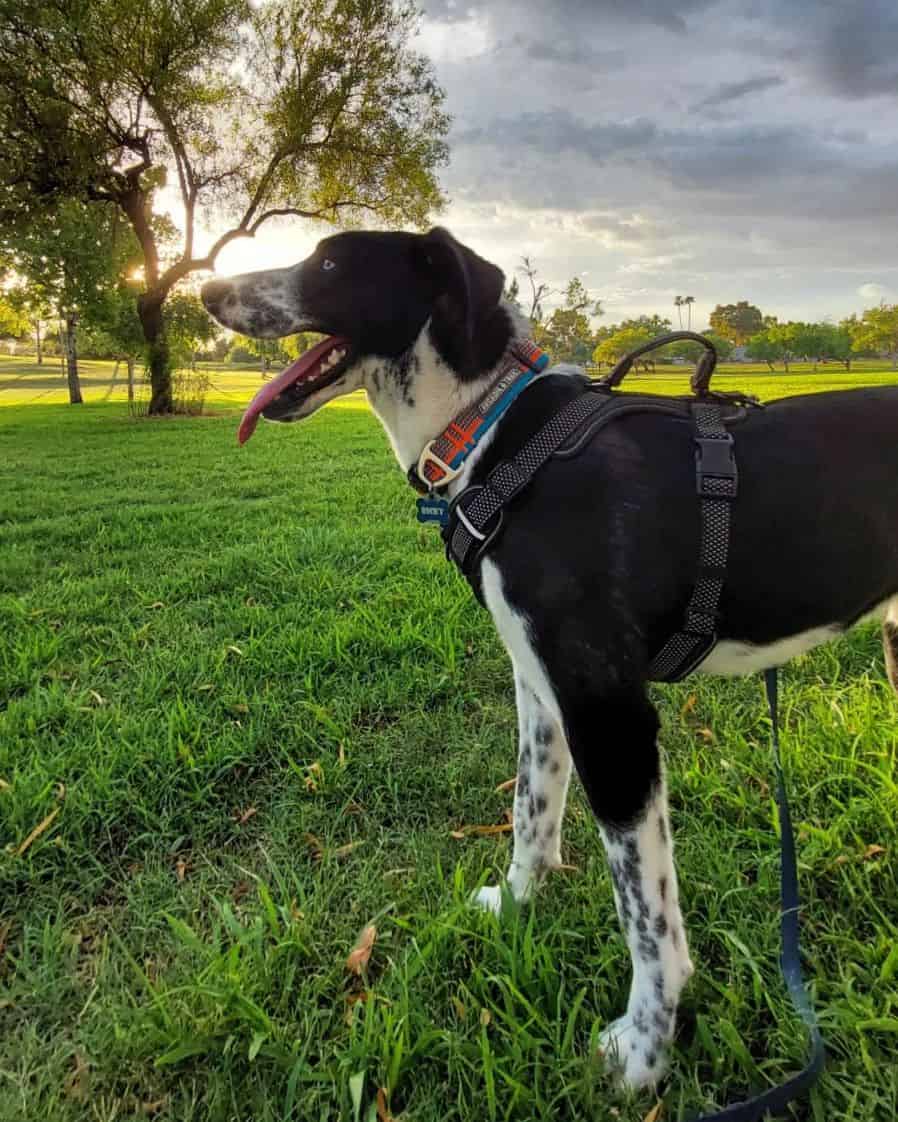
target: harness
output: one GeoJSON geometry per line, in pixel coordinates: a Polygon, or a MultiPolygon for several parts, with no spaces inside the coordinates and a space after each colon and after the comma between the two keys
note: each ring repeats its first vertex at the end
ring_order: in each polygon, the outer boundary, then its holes
{"type": "MultiPolygon", "coordinates": [[[[682,330],[655,339],[622,358],[605,378],[585,385],[582,393],[559,410],[511,459],[498,463],[482,483],[469,485],[449,503],[437,493],[458,475],[475,442],[460,445],[452,462],[431,454],[446,434],[430,444],[409,472],[409,481],[429,497],[419,500],[419,521],[440,521],[446,550],[482,602],[478,576],[481,560],[499,538],[512,501],[525,490],[536,473],[552,458],[575,458],[607,424],[633,413],[660,413],[692,422],[695,457],[696,492],[700,506],[701,534],[696,578],[681,626],[652,657],[647,675],[651,680],[673,682],[691,673],[716,645],[718,607],[726,579],[732,505],[738,496],[738,475],[734,439],[727,426],[759,402],[747,394],[710,391],[709,384],[718,357],[711,341],[700,335],[682,330]],[[644,394],[615,393],[637,357],[662,345],[686,339],[700,343],[704,349],[691,380],[692,398],[676,399],[644,394]],[[427,471],[436,459],[437,469],[450,468],[436,479],[427,471]],[[433,512],[422,517],[422,504],[433,512]]],[[[794,1006],[809,1030],[812,1050],[804,1068],[785,1082],[696,1120],[700,1122],[756,1122],[770,1113],[778,1113],[813,1086],[823,1070],[826,1050],[802,976],[798,923],[799,901],[794,837],[781,764],[778,733],[777,672],[771,668],[765,675],[777,785],[781,850],[781,971],[794,1006]]],[[[525,385],[546,365],[544,354],[528,343],[526,351],[513,353],[512,360],[532,368],[525,385]]],[[[485,418],[483,400],[467,412],[485,418]]]]}

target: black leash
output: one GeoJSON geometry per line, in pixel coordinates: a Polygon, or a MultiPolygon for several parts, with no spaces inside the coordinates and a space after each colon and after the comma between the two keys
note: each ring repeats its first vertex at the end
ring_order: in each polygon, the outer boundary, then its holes
{"type": "Polygon", "coordinates": [[[694,1122],[757,1122],[767,1114],[779,1115],[789,1103],[807,1093],[821,1075],[825,1060],[825,1047],[803,978],[800,955],[798,878],[794,836],[781,762],[778,717],[778,678],[776,668],[765,671],[765,683],[771,723],[771,743],[777,782],[777,800],[779,813],[781,856],[781,972],[793,1004],[809,1031],[811,1047],[809,1060],[803,1070],[780,1085],[769,1089],[750,1099],[733,1104],[715,1113],[701,1116],[694,1122]]]}

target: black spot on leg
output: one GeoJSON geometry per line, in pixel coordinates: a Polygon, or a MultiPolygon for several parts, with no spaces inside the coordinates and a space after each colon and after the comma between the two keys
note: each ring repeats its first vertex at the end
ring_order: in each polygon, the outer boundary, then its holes
{"type": "Polygon", "coordinates": [[[660,953],[657,941],[653,938],[643,934],[639,939],[638,944],[638,950],[641,958],[650,961],[658,961],[660,958],[660,953]]]}
{"type": "Polygon", "coordinates": [[[530,788],[529,773],[523,769],[518,774],[516,792],[518,797],[523,798],[529,794],[530,788]]]}
{"type": "Polygon", "coordinates": [[[551,774],[556,775],[560,772],[561,764],[559,760],[553,759],[550,765],[549,769],[551,774]]]}
{"type": "Polygon", "coordinates": [[[659,815],[658,821],[659,835],[662,844],[666,844],[668,839],[666,823],[663,815],[659,815]]]}
{"type": "Polygon", "coordinates": [[[539,815],[543,814],[546,810],[548,805],[546,797],[542,794],[537,794],[535,803],[536,809],[536,814],[539,815]]]}
{"type": "Polygon", "coordinates": [[[536,816],[536,806],[534,797],[531,794],[528,801],[528,814],[531,819],[536,816]]]}
{"type": "Polygon", "coordinates": [[[554,835],[556,831],[556,824],[553,822],[547,825],[545,832],[545,837],[550,840],[554,835]]]}
{"type": "Polygon", "coordinates": [[[536,744],[546,748],[552,741],[553,737],[553,731],[552,726],[541,722],[537,726],[535,733],[536,744]]]}
{"type": "Polygon", "coordinates": [[[654,934],[660,938],[662,938],[668,933],[668,924],[666,918],[663,914],[659,914],[656,918],[654,924],[654,934]]]}
{"type": "Polygon", "coordinates": [[[671,938],[672,944],[675,949],[679,949],[679,934],[678,929],[675,927],[671,929],[671,938]]]}
{"type": "Polygon", "coordinates": [[[667,882],[667,876],[662,876],[659,881],[659,894],[662,902],[666,902],[667,882]]]}
{"type": "Polygon", "coordinates": [[[540,749],[536,755],[536,765],[538,769],[543,769],[548,761],[549,757],[549,752],[545,749],[540,749]]]}
{"type": "Polygon", "coordinates": [[[650,1051],[646,1054],[645,1061],[646,1059],[646,1064],[649,1068],[653,1068],[657,1061],[657,1055],[654,1051],[650,1051]]]}

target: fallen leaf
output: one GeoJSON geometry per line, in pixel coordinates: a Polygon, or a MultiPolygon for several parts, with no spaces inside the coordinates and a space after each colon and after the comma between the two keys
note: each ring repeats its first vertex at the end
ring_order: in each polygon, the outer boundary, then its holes
{"type": "Polygon", "coordinates": [[[232,890],[232,899],[235,905],[239,904],[245,896],[249,893],[251,886],[249,882],[245,880],[241,880],[236,884],[232,890]]]}
{"type": "Polygon", "coordinates": [[[713,742],[714,738],[713,732],[708,728],[701,728],[696,730],[696,735],[707,743],[713,742]]]}
{"type": "Polygon", "coordinates": [[[61,807],[57,807],[49,814],[36,826],[15,851],[15,856],[22,856],[33,843],[38,838],[48,829],[60,812],[61,807]]]}
{"type": "Polygon", "coordinates": [[[496,792],[504,792],[512,789],[516,786],[517,780],[516,776],[499,784],[495,789],[496,792]]]}
{"type": "Polygon", "coordinates": [[[513,824],[509,822],[503,822],[503,823],[491,825],[475,825],[463,827],[461,831],[453,832],[452,836],[492,836],[510,832],[513,828],[513,824]]]}
{"type": "Polygon", "coordinates": [[[369,962],[377,934],[376,926],[372,924],[365,927],[346,961],[346,967],[347,971],[358,976],[363,973],[369,962]]]}
{"type": "Polygon", "coordinates": [[[457,997],[453,996],[451,999],[456,1016],[459,1021],[465,1021],[467,1013],[465,1004],[457,997]]]}
{"type": "Polygon", "coordinates": [[[834,860],[834,865],[841,865],[845,863],[849,860],[848,855],[844,854],[839,854],[834,860]]]}
{"type": "Polygon", "coordinates": [[[491,1023],[492,1019],[491,1011],[487,1008],[483,1007],[480,1014],[480,1024],[486,1028],[491,1023]]]}
{"type": "Polygon", "coordinates": [[[156,1114],[164,1108],[168,1102],[168,1098],[165,1097],[160,1099],[152,1101],[145,1101],[141,1103],[141,1111],[146,1115],[151,1116],[156,1114]]]}
{"type": "Polygon", "coordinates": [[[315,762],[307,766],[307,773],[304,780],[305,786],[308,791],[313,792],[317,791],[320,782],[323,778],[323,770],[319,762],[315,762]]]}
{"type": "Polygon", "coordinates": [[[11,790],[11,785],[6,781],[0,778],[0,791],[7,791],[11,790]]]}
{"type": "Polygon", "coordinates": [[[644,1118],[643,1122],[657,1122],[661,1115],[663,1108],[663,1101],[659,1100],[644,1118]]]}
{"type": "Polygon", "coordinates": [[[155,601],[149,605],[149,609],[160,609],[165,607],[164,602],[160,601],[155,601]]]}
{"type": "Polygon", "coordinates": [[[303,836],[308,848],[309,848],[311,859],[316,862],[320,861],[324,853],[324,848],[323,844],[317,836],[311,833],[305,833],[303,836]]]}
{"type": "Polygon", "coordinates": [[[82,1101],[87,1097],[89,1080],[89,1067],[83,1056],[79,1053],[75,1053],[73,1069],[66,1078],[64,1089],[66,1097],[78,1101],[82,1101]]]}
{"type": "Polygon", "coordinates": [[[464,832],[459,830],[453,830],[450,834],[451,837],[456,840],[463,840],[465,836],[464,832]]]}
{"type": "Polygon", "coordinates": [[[886,852],[886,848],[880,845],[873,844],[868,845],[862,857],[862,860],[867,860],[873,857],[886,852]]]}
{"type": "Polygon", "coordinates": [[[506,808],[503,812],[503,821],[513,824],[513,812],[511,808],[506,808]]]}
{"type": "Polygon", "coordinates": [[[236,713],[244,715],[249,712],[249,708],[247,704],[243,703],[236,703],[231,706],[231,710],[236,713]]]}
{"type": "Polygon", "coordinates": [[[243,826],[259,812],[256,807],[252,806],[242,811],[235,810],[234,815],[235,821],[239,826],[243,826]]]}
{"type": "Polygon", "coordinates": [[[580,871],[579,867],[574,865],[561,863],[556,865],[551,866],[552,871],[567,872],[574,872],[576,873],[580,871]]]}
{"type": "Polygon", "coordinates": [[[682,706],[680,712],[680,719],[683,720],[695,709],[697,702],[697,695],[693,693],[687,696],[686,700],[682,706]]]}
{"type": "Polygon", "coordinates": [[[240,648],[235,645],[228,645],[226,648],[226,652],[235,654],[240,657],[243,657],[243,652],[240,648]]]}
{"type": "Polygon", "coordinates": [[[338,762],[341,767],[345,767],[346,763],[346,754],[344,745],[342,741],[338,745],[338,762]]]}
{"type": "Polygon", "coordinates": [[[393,1119],[387,1107],[387,1101],[385,1087],[378,1088],[376,1099],[377,1107],[377,1117],[380,1122],[393,1122],[393,1119]]]}
{"type": "Polygon", "coordinates": [[[214,684],[210,683],[204,683],[197,687],[198,692],[205,692],[213,690],[215,688],[214,684]]]}
{"type": "Polygon", "coordinates": [[[341,859],[349,855],[354,849],[363,844],[363,841],[355,841],[343,845],[333,850],[331,855],[336,858],[341,859]]]}
{"type": "Polygon", "coordinates": [[[98,706],[102,706],[106,704],[106,700],[95,690],[91,689],[88,692],[98,706]]]}
{"type": "Polygon", "coordinates": [[[176,862],[175,867],[176,875],[179,882],[183,882],[190,867],[191,862],[183,857],[179,857],[176,862]]]}

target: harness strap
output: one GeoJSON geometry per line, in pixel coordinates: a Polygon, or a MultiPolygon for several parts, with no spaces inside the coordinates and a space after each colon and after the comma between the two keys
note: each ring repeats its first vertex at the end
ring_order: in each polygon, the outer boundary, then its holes
{"type": "Polygon", "coordinates": [[[811,1048],[807,1064],[801,1071],[779,1086],[771,1088],[750,1099],[735,1103],[715,1113],[701,1116],[694,1122],[757,1122],[767,1114],[780,1114],[789,1103],[808,1092],[822,1073],[825,1061],[825,1046],[802,975],[799,924],[799,898],[794,835],[782,768],[778,730],[778,680],[776,668],[765,671],[765,684],[770,715],[772,752],[776,774],[781,848],[781,972],[793,1004],[809,1031],[811,1048]]]}
{"type": "Polygon", "coordinates": [[[698,573],[686,611],[683,627],[672,635],[651,662],[648,675],[651,680],[678,681],[696,668],[716,643],[717,617],[719,602],[726,578],[731,520],[731,505],[738,493],[738,474],[733,449],[733,438],[724,426],[718,404],[698,401],[691,406],[695,427],[697,493],[700,498],[701,536],[698,573]]]}
{"type": "Polygon", "coordinates": [[[468,574],[482,551],[486,549],[501,526],[503,507],[528,484],[535,473],[578,428],[596,412],[607,405],[609,397],[606,393],[584,392],[556,413],[521,449],[513,459],[502,462],[490,472],[483,484],[469,486],[451,502],[447,524],[443,532],[448,557],[456,563],[464,574],[468,574]]]}

